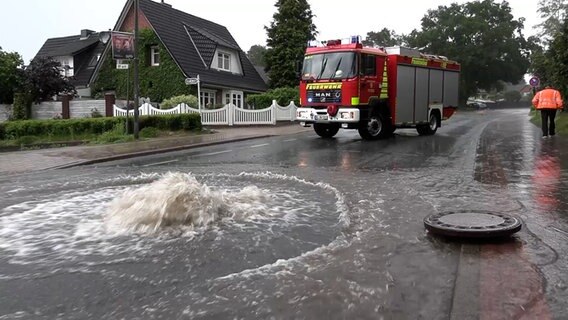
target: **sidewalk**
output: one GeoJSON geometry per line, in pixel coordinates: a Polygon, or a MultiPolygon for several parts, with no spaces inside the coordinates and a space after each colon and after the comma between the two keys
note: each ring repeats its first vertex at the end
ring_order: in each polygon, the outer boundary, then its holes
{"type": "Polygon", "coordinates": [[[301,127],[297,122],[283,125],[269,126],[225,127],[221,128],[209,127],[215,133],[182,137],[170,137],[158,138],[150,140],[116,144],[81,146],[0,153],[0,174],[4,175],[50,169],[61,168],[129,158],[212,145],[267,137],[292,134],[308,131],[312,129],[301,127]]]}

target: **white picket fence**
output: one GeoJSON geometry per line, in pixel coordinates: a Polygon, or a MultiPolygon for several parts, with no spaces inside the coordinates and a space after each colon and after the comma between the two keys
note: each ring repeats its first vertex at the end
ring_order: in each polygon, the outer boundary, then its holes
{"type": "MultiPolygon", "coordinates": [[[[226,125],[230,126],[237,125],[275,125],[277,121],[294,121],[297,108],[293,101],[287,106],[280,106],[274,99],[272,105],[268,108],[257,110],[250,110],[237,107],[232,104],[225,105],[223,108],[211,110],[205,109],[200,110],[192,108],[185,104],[181,104],[171,109],[158,109],[147,103],[142,105],[139,109],[139,115],[166,115],[188,113],[201,113],[201,121],[203,125],[226,125]]],[[[114,105],[113,116],[126,116],[127,110],[114,105]]],[[[128,110],[129,116],[133,116],[135,110],[128,110]]]]}

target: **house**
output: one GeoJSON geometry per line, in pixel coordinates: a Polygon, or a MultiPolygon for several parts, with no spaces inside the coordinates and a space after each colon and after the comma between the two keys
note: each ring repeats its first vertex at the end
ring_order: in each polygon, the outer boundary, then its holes
{"type": "Polygon", "coordinates": [[[78,96],[91,96],[91,91],[89,86],[92,77],[97,66],[105,46],[99,38],[99,33],[84,28],[79,35],[63,37],[53,38],[48,39],[43,45],[37,54],[34,59],[41,57],[50,57],[62,64],[61,74],[69,79],[71,84],[75,85],[78,96]]]}
{"type": "MultiPolygon", "coordinates": [[[[252,64],[236,42],[226,27],[181,11],[174,8],[169,4],[150,0],[139,0],[139,30],[152,30],[155,34],[158,43],[142,43],[144,55],[145,71],[141,73],[141,91],[152,91],[159,99],[169,98],[172,92],[167,94],[156,92],[159,88],[166,90],[179,85],[184,90],[189,90],[183,83],[184,78],[195,78],[199,76],[201,84],[200,97],[202,105],[216,105],[232,103],[239,107],[244,107],[246,95],[250,94],[261,93],[267,90],[267,86],[252,64]],[[165,69],[165,59],[174,63],[178,72],[171,72],[171,68],[165,69]],[[142,78],[152,73],[155,78],[159,78],[167,84],[157,84],[155,80],[142,78]]],[[[128,0],[114,28],[115,31],[132,32],[134,28],[134,17],[133,0],[128,0]]],[[[104,59],[110,58],[110,46],[105,49],[104,59]]],[[[141,96],[146,96],[145,92],[141,92],[141,96]]]]}

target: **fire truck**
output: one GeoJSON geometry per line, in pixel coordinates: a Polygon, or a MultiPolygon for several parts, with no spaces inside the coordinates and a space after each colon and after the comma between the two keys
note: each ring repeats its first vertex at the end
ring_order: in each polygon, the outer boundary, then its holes
{"type": "Polygon", "coordinates": [[[357,36],[347,42],[340,40],[327,41],[323,46],[307,46],[301,75],[300,92],[300,106],[297,110],[296,119],[303,126],[313,126],[315,133],[322,137],[331,138],[341,129],[357,129],[361,137],[366,140],[373,140],[392,136],[396,128],[416,128],[419,135],[433,135],[441,125],[442,120],[450,118],[457,109],[460,67],[459,63],[440,56],[425,54],[413,49],[402,47],[374,48],[363,47],[357,36]]]}

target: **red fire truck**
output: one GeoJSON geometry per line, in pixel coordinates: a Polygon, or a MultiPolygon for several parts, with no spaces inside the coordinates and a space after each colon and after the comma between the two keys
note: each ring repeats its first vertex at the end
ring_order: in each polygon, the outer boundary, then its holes
{"type": "Polygon", "coordinates": [[[441,125],[442,120],[450,118],[457,108],[460,65],[444,57],[424,54],[416,50],[403,47],[393,47],[384,49],[363,47],[357,37],[353,37],[357,38],[344,45],[341,40],[327,41],[326,46],[309,46],[306,50],[300,84],[300,106],[297,110],[296,119],[303,126],[313,125],[315,131],[319,136],[327,138],[333,137],[340,129],[357,129],[361,137],[367,141],[391,136],[397,128],[416,128],[419,135],[433,135],[441,125]]]}

